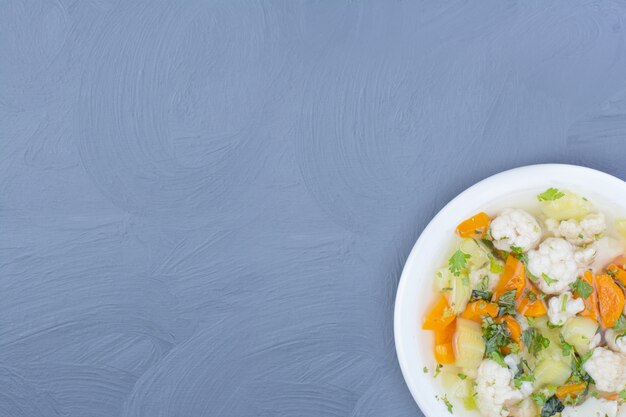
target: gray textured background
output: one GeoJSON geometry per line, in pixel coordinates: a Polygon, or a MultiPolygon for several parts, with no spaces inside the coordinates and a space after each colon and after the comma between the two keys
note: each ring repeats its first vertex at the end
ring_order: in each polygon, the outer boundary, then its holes
{"type": "Polygon", "coordinates": [[[402,265],[422,227],[449,199],[474,182],[504,169],[537,162],[565,162],[591,166],[626,179],[626,85],[625,2],[559,1],[302,2],[173,2],[32,0],[0,1],[0,417],[420,416],[404,384],[395,358],[392,325],[394,295],[402,265]]]}

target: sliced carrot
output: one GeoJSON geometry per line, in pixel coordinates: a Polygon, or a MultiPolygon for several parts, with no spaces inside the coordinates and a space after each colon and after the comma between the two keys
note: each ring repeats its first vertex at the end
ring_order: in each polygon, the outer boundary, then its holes
{"type": "Polygon", "coordinates": [[[461,317],[480,323],[482,322],[482,317],[488,315],[494,318],[497,316],[499,308],[497,304],[489,302],[482,300],[470,302],[465,309],[461,315],[461,317]]]}
{"type": "Polygon", "coordinates": [[[425,318],[422,328],[426,330],[443,330],[454,321],[456,317],[453,311],[449,306],[447,300],[444,296],[441,296],[425,318]]]}
{"type": "Polygon", "coordinates": [[[621,255],[612,261],[612,264],[614,264],[620,268],[626,270],[626,256],[622,255],[621,255]]]}
{"type": "Polygon", "coordinates": [[[435,359],[439,364],[450,364],[455,362],[455,358],[453,350],[453,346],[451,342],[440,344],[435,345],[434,353],[435,359]]]}
{"type": "Polygon", "coordinates": [[[463,221],[457,226],[456,230],[460,237],[469,238],[481,239],[485,237],[488,229],[489,224],[491,219],[486,213],[480,212],[469,218],[463,221]]]}
{"type": "Polygon", "coordinates": [[[597,275],[595,278],[598,296],[600,315],[603,327],[606,328],[613,327],[615,323],[622,313],[626,301],[624,293],[620,286],[608,275],[597,275]]]}
{"type": "Polygon", "coordinates": [[[521,326],[515,319],[512,315],[505,315],[495,320],[499,323],[503,322],[507,324],[506,325],[511,335],[511,337],[518,345],[521,341],[521,335],[522,331],[521,326]]]}
{"type": "Polygon", "coordinates": [[[435,340],[435,345],[452,342],[454,334],[456,330],[456,320],[441,330],[437,330],[434,332],[435,340]]]}
{"type": "Polygon", "coordinates": [[[626,271],[620,267],[615,264],[611,263],[607,268],[607,271],[609,275],[610,275],[615,279],[622,284],[626,286],[626,271]]]}
{"type": "MultiPolygon", "coordinates": [[[[581,279],[591,286],[593,290],[589,297],[583,300],[585,307],[583,311],[578,314],[582,316],[593,319],[597,322],[599,313],[598,304],[598,296],[596,287],[595,280],[591,271],[586,271],[581,279]]],[[[579,298],[575,293],[574,297],[579,298]]]]}
{"type": "Polygon", "coordinates": [[[584,391],[586,387],[586,383],[577,383],[575,384],[570,384],[558,387],[555,394],[557,398],[562,399],[566,398],[569,394],[570,397],[575,397],[579,394],[584,391]]]}
{"type": "Polygon", "coordinates": [[[511,290],[516,290],[516,298],[521,296],[526,284],[525,268],[523,263],[513,256],[509,254],[504,267],[504,271],[501,276],[499,281],[496,286],[493,294],[496,301],[501,295],[511,290]]]}
{"type": "Polygon", "coordinates": [[[615,401],[619,399],[620,397],[618,393],[609,393],[611,394],[606,394],[602,396],[605,399],[611,401],[615,401]]]}
{"type": "Polygon", "coordinates": [[[530,293],[534,294],[531,302],[531,297],[528,295],[523,295],[518,298],[517,311],[521,314],[527,317],[539,317],[543,316],[547,314],[547,308],[544,301],[539,298],[540,294],[538,290],[534,288],[533,284],[528,284],[527,289],[530,293]]]}

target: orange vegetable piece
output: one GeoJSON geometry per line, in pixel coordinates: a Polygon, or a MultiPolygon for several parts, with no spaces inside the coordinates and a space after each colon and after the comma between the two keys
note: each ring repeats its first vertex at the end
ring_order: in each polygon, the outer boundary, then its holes
{"type": "Polygon", "coordinates": [[[499,308],[497,304],[489,302],[482,300],[472,302],[468,303],[466,308],[461,315],[461,317],[480,323],[482,322],[482,317],[488,315],[494,318],[497,316],[499,308]]]}
{"type": "Polygon", "coordinates": [[[521,325],[517,322],[513,316],[509,315],[505,315],[495,320],[499,323],[505,322],[508,329],[511,335],[511,337],[518,345],[521,341],[521,336],[522,332],[521,325]]]}
{"type": "Polygon", "coordinates": [[[504,267],[504,271],[501,276],[499,281],[495,287],[493,295],[496,301],[501,295],[511,290],[516,290],[516,298],[520,297],[526,285],[525,267],[523,263],[513,256],[509,254],[504,267]]]}
{"type": "Polygon", "coordinates": [[[435,341],[435,345],[447,343],[452,342],[454,334],[456,330],[456,320],[455,320],[443,329],[434,331],[435,341]]]}
{"type": "Polygon", "coordinates": [[[575,397],[584,391],[586,387],[586,383],[578,383],[574,384],[570,384],[558,387],[555,394],[557,398],[562,399],[566,398],[569,394],[570,397],[575,397]]]}
{"type": "Polygon", "coordinates": [[[447,300],[444,296],[441,296],[425,318],[422,328],[426,330],[443,330],[454,321],[456,317],[453,311],[449,306],[447,300]]]}
{"type": "Polygon", "coordinates": [[[607,394],[603,395],[603,398],[610,401],[615,401],[619,399],[620,398],[618,393],[609,393],[611,394],[607,394]]]}
{"type": "Polygon", "coordinates": [[[455,358],[453,350],[452,342],[447,343],[435,345],[434,353],[435,359],[439,364],[450,364],[455,362],[455,358]]]}
{"type": "Polygon", "coordinates": [[[620,268],[626,270],[626,256],[622,255],[619,256],[613,260],[612,264],[614,264],[620,268]]]}
{"type": "Polygon", "coordinates": [[[620,267],[613,263],[607,267],[607,272],[623,285],[626,285],[626,271],[620,267]]]}
{"type": "Polygon", "coordinates": [[[539,298],[540,294],[533,286],[529,284],[527,290],[536,296],[532,298],[535,300],[531,302],[531,298],[523,294],[518,300],[517,307],[517,311],[521,314],[527,317],[539,317],[543,316],[547,314],[547,308],[543,300],[539,298]]]}
{"type": "Polygon", "coordinates": [[[625,296],[623,291],[619,285],[615,283],[611,276],[607,275],[597,275],[595,278],[598,295],[600,315],[603,327],[606,328],[613,327],[617,319],[621,316],[625,303],[625,296]]]}
{"type": "MultiPolygon", "coordinates": [[[[596,289],[595,282],[593,275],[590,271],[586,271],[581,279],[589,284],[593,289],[591,295],[587,298],[583,300],[585,307],[583,311],[578,314],[582,316],[593,319],[597,322],[599,313],[598,304],[598,294],[596,289]]],[[[574,295],[575,298],[579,298],[578,296],[574,295]]]]}
{"type": "Polygon", "coordinates": [[[485,237],[491,220],[489,216],[485,212],[480,212],[469,218],[463,221],[457,226],[456,230],[460,237],[469,238],[481,239],[485,237]]]}

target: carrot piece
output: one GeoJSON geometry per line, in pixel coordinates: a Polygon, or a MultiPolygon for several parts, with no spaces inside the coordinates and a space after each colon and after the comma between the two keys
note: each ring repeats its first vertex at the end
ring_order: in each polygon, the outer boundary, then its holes
{"type": "Polygon", "coordinates": [[[568,396],[575,397],[579,394],[584,391],[586,387],[586,383],[578,383],[574,384],[570,384],[558,387],[555,394],[557,398],[562,400],[568,396]]]}
{"type": "MultiPolygon", "coordinates": [[[[585,307],[583,311],[578,314],[584,317],[590,318],[598,322],[599,309],[598,308],[598,295],[595,283],[595,280],[591,271],[586,271],[583,276],[582,280],[589,284],[593,289],[593,290],[589,297],[583,300],[585,307]]],[[[574,295],[575,298],[579,298],[575,293],[574,295]]]]}
{"type": "Polygon", "coordinates": [[[470,302],[465,309],[461,315],[461,317],[480,323],[482,322],[482,317],[488,315],[494,318],[497,316],[499,308],[496,303],[487,302],[483,300],[478,301],[470,302]]]}
{"type": "Polygon", "coordinates": [[[439,344],[435,345],[434,353],[435,359],[439,364],[450,364],[455,362],[455,358],[452,344],[453,343],[449,342],[447,343],[439,344]]]}
{"type": "Polygon", "coordinates": [[[619,399],[620,397],[618,393],[609,393],[611,394],[606,394],[602,396],[605,399],[611,401],[615,401],[619,399]]]}
{"type": "Polygon", "coordinates": [[[611,263],[607,268],[607,273],[622,284],[622,285],[626,285],[626,271],[620,267],[615,264],[611,263]]]}
{"type": "Polygon", "coordinates": [[[523,263],[513,256],[509,254],[504,267],[504,271],[501,276],[499,281],[495,287],[493,295],[495,300],[499,299],[500,296],[510,290],[516,290],[516,298],[520,297],[526,285],[525,267],[523,263]]]}
{"type": "Polygon", "coordinates": [[[425,318],[422,328],[425,330],[443,330],[455,320],[455,315],[453,311],[449,306],[447,300],[444,296],[441,296],[425,318]]]}
{"type": "Polygon", "coordinates": [[[615,323],[622,313],[625,303],[625,296],[623,291],[609,275],[599,275],[595,277],[598,294],[599,307],[602,324],[604,328],[613,327],[615,323]]]}
{"type": "Polygon", "coordinates": [[[619,256],[613,260],[612,264],[614,264],[620,268],[626,270],[626,256],[622,255],[619,256]]]}
{"type": "Polygon", "coordinates": [[[490,217],[484,212],[480,212],[469,218],[463,221],[457,226],[456,230],[459,235],[464,238],[470,238],[481,239],[485,237],[487,232],[490,221],[490,217]]]}
{"type": "Polygon", "coordinates": [[[452,342],[453,337],[456,330],[456,320],[455,320],[443,329],[434,331],[435,341],[435,345],[452,342]]]}
{"type": "Polygon", "coordinates": [[[503,322],[507,324],[506,325],[510,333],[512,340],[519,344],[521,341],[521,335],[522,331],[521,326],[513,316],[509,315],[505,315],[495,320],[499,323],[503,322]]]}
{"type": "Polygon", "coordinates": [[[534,287],[533,285],[529,284],[527,289],[529,293],[525,294],[518,298],[517,311],[521,314],[527,317],[539,317],[543,316],[547,314],[547,308],[544,301],[539,298],[540,294],[534,287]],[[529,295],[532,293],[534,295],[529,295]]]}

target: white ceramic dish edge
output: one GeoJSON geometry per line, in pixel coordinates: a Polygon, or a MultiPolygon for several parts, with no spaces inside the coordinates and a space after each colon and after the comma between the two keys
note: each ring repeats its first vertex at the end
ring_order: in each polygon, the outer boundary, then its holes
{"type": "MultiPolygon", "coordinates": [[[[424,373],[423,366],[432,367],[432,337],[429,332],[421,330],[421,319],[432,298],[432,279],[435,269],[440,266],[435,260],[441,259],[442,253],[448,250],[454,228],[459,221],[480,210],[488,210],[492,202],[504,199],[507,195],[532,191],[540,191],[552,186],[598,196],[626,212],[626,183],[610,174],[580,166],[560,164],[540,164],[521,167],[498,173],[479,182],[464,191],[447,204],[429,223],[421,234],[410,253],[402,273],[396,296],[394,315],[394,336],[397,354],[402,373],[412,395],[426,417],[450,415],[443,403],[434,397],[443,393],[438,383],[433,380],[432,371],[424,373]],[[619,195],[625,196],[620,201],[619,195]]],[[[455,406],[454,416],[461,417],[479,416],[478,412],[470,412],[455,406]]]]}

